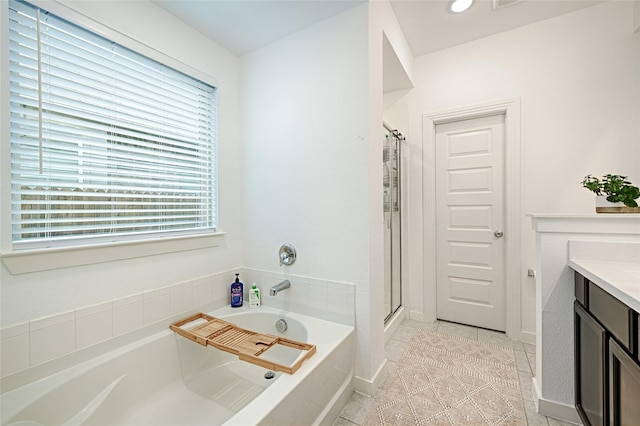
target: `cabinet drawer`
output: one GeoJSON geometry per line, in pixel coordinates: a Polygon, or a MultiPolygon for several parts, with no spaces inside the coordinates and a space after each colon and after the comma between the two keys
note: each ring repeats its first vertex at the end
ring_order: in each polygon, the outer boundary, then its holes
{"type": "Polygon", "coordinates": [[[587,285],[588,281],[579,273],[575,272],[574,278],[575,294],[576,299],[582,306],[587,307],[586,295],[587,297],[587,285]]]}
{"type": "Polygon", "coordinates": [[[589,281],[589,295],[588,300],[589,310],[625,347],[628,351],[633,351],[631,339],[631,330],[630,330],[632,310],[623,303],[609,294],[593,283],[589,281]]]}

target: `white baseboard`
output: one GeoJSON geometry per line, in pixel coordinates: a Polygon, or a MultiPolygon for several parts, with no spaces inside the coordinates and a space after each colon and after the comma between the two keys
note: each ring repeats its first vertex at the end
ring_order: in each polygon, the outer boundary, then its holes
{"type": "Polygon", "coordinates": [[[377,390],[380,382],[384,376],[384,373],[388,367],[388,363],[386,357],[383,362],[375,374],[372,380],[365,379],[355,375],[353,383],[355,391],[370,397],[374,397],[377,390]]]}
{"type": "Polygon", "coordinates": [[[400,307],[398,310],[390,319],[385,325],[384,330],[384,340],[386,344],[390,340],[392,336],[397,330],[400,325],[405,318],[406,312],[404,307],[400,307]]]}
{"type": "Polygon", "coordinates": [[[537,412],[542,415],[550,417],[570,423],[578,425],[581,425],[582,423],[575,406],[545,399],[540,396],[540,391],[535,377],[533,377],[533,397],[537,412]]]}
{"type": "Polygon", "coordinates": [[[408,318],[409,318],[416,321],[424,322],[428,322],[425,318],[425,316],[423,312],[419,311],[413,311],[409,310],[408,314],[408,318]]]}
{"type": "Polygon", "coordinates": [[[522,342],[534,345],[536,344],[536,336],[534,332],[521,331],[520,335],[520,339],[522,342]]]}

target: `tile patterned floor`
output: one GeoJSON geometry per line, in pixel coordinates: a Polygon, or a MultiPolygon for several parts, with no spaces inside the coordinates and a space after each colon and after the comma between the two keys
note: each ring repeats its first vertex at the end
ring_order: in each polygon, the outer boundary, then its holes
{"type": "MultiPolygon", "coordinates": [[[[420,331],[424,331],[426,336],[431,332],[448,335],[462,337],[459,341],[463,346],[467,339],[478,342],[487,343],[486,347],[489,348],[493,345],[513,347],[520,392],[524,403],[525,419],[521,414],[513,416],[508,424],[520,424],[524,426],[569,426],[571,425],[536,413],[532,393],[532,378],[535,373],[535,347],[526,343],[516,342],[509,339],[502,333],[441,321],[431,324],[409,320],[405,320],[386,345],[385,352],[389,365],[386,371],[390,372],[398,368],[398,362],[409,346],[411,341],[420,331]]],[[[376,418],[376,408],[392,402],[385,399],[383,391],[378,391],[376,397],[372,398],[354,392],[341,412],[333,426],[363,426],[371,424],[371,420],[376,418]]],[[[380,388],[392,387],[398,375],[387,375],[381,381],[380,388]]],[[[394,418],[389,424],[405,424],[399,419],[394,418]]],[[[498,362],[500,354],[492,353],[497,357],[498,362]]]]}

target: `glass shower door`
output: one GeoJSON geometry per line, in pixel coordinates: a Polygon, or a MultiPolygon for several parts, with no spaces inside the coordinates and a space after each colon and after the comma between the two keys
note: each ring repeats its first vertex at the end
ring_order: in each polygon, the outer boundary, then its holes
{"type": "Polygon", "coordinates": [[[383,148],[383,198],[384,222],[384,290],[385,322],[393,315],[401,305],[402,301],[401,292],[401,204],[400,200],[401,192],[400,184],[401,168],[401,146],[402,136],[398,131],[385,132],[383,148]]]}

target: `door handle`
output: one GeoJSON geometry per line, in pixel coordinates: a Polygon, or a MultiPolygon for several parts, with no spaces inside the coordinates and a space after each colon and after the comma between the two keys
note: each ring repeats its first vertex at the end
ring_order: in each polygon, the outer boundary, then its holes
{"type": "Polygon", "coordinates": [[[494,235],[496,238],[500,238],[503,237],[504,233],[501,231],[497,231],[499,230],[495,231],[494,230],[494,235]]]}

